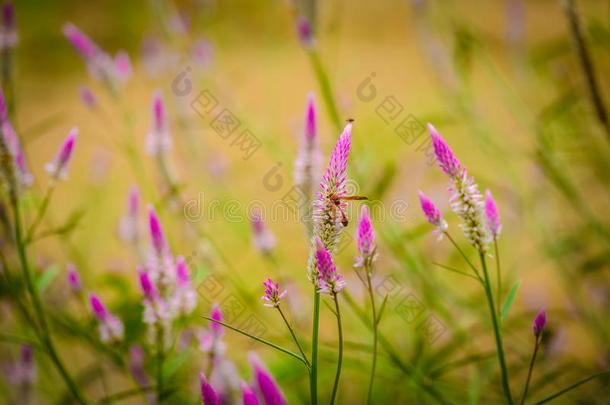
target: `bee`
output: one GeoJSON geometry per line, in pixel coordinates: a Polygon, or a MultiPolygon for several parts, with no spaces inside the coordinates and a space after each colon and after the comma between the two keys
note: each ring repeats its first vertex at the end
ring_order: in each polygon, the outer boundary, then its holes
{"type": "Polygon", "coordinates": [[[332,208],[333,206],[333,214],[337,214],[335,210],[338,210],[341,216],[341,222],[344,228],[348,226],[349,220],[342,207],[341,206],[341,201],[351,201],[368,200],[368,197],[355,195],[351,196],[346,196],[340,197],[333,193],[330,197],[331,202],[333,203],[332,208]]]}
{"type": "Polygon", "coordinates": [[[350,123],[352,123],[356,120],[352,118],[349,118],[345,120],[347,121],[345,122],[350,123]]]}

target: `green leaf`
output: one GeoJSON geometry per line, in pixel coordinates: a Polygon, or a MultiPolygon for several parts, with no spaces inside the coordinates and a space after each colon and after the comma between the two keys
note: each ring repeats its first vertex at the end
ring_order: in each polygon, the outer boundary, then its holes
{"type": "Polygon", "coordinates": [[[191,349],[185,349],[176,356],[175,356],[165,363],[163,369],[163,375],[164,379],[168,379],[170,377],[183,365],[191,358],[193,354],[191,349]]]}
{"type": "Polygon", "coordinates": [[[60,270],[59,266],[55,265],[51,265],[43,272],[36,282],[36,287],[39,292],[43,292],[58,274],[60,270]]]}
{"type": "Polygon", "coordinates": [[[388,295],[386,294],[380,307],[378,316],[377,317],[377,324],[378,326],[382,318],[387,301],[388,297],[388,295]]]}
{"type": "Polygon", "coordinates": [[[500,320],[502,321],[507,317],[518,291],[520,286],[520,281],[517,281],[513,286],[510,291],[502,307],[500,316],[500,320]]]}

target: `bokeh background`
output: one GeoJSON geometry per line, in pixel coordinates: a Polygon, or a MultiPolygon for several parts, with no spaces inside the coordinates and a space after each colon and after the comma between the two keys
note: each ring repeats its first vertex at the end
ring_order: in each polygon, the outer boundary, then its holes
{"type": "MultiPolygon", "coordinates": [[[[438,243],[418,209],[417,189],[423,190],[449,212],[446,177],[431,163],[423,125],[432,121],[483,189],[493,190],[504,224],[500,247],[505,289],[521,282],[510,316],[503,327],[514,392],[520,394],[533,344],[531,321],[540,307],[547,310],[549,322],[530,393],[532,399],[544,397],[591,374],[607,370],[609,361],[609,206],[610,134],[598,119],[575,47],[566,13],[560,1],[414,1],[382,0],[318,2],[315,8],[315,47],[332,88],[341,120],[355,118],[349,173],[354,189],[373,200],[379,249],[375,280],[380,289],[393,285],[381,328],[406,370],[381,348],[374,403],[436,403],[426,387],[432,386],[447,403],[495,403],[502,397],[484,294],[475,283],[437,267],[434,262],[465,268],[447,240],[438,243]],[[420,135],[411,142],[400,137],[395,127],[406,118],[423,126],[420,135]],[[397,119],[382,112],[389,99],[401,112],[397,119]],[[439,329],[429,330],[429,318],[439,329]]],[[[30,254],[40,278],[48,275],[43,298],[54,318],[60,349],[73,373],[94,399],[129,388],[133,383],[103,353],[96,343],[83,341],[73,324],[96,340],[91,316],[67,293],[65,266],[73,261],[80,270],[86,290],[96,290],[127,325],[127,340],[142,336],[140,296],[135,269],[141,259],[116,236],[130,185],[139,184],[144,200],[158,205],[174,251],[187,257],[198,284],[214,274],[224,291],[217,297],[201,293],[196,313],[185,326],[184,347],[174,357],[170,375],[179,387],[172,403],[197,402],[197,372],[207,361],[188,334],[208,326],[202,317],[215,301],[234,295],[246,310],[236,323],[251,313],[263,325],[265,338],[290,346],[292,341],[274,313],[258,303],[266,276],[279,276],[288,285],[291,316],[307,347],[311,320],[310,286],[305,273],[309,244],[301,222],[267,218],[278,244],[270,257],[255,250],[247,210],[259,206],[266,214],[290,192],[308,92],[314,91],[319,113],[321,147],[326,160],[341,130],[327,112],[311,61],[296,35],[296,15],[311,15],[310,5],[283,1],[21,1],[15,4],[19,42],[14,50],[11,81],[15,97],[13,124],[24,141],[35,182],[22,203],[34,212],[49,180],[43,170],[71,126],[81,127],[68,181],[57,186],[44,225],[48,229],[65,224],[63,232],[36,242],[30,254]],[[60,31],[66,22],[74,23],[111,54],[124,49],[132,60],[133,73],[114,98],[92,76],[60,31]],[[150,123],[151,98],[154,90],[162,91],[168,106],[174,143],[169,167],[179,186],[180,199],[170,198],[155,161],[143,152],[150,123]],[[214,115],[198,116],[188,102],[206,89],[261,141],[261,147],[248,159],[210,126],[214,115]],[[172,86],[185,68],[194,90],[187,96],[178,96],[172,86]],[[83,104],[78,91],[84,84],[92,89],[100,104],[94,110],[83,104]],[[136,166],[124,148],[124,139],[134,141],[136,166]],[[146,52],[147,44],[160,44],[159,53],[146,52]],[[202,54],[191,53],[198,43],[202,54]]],[[[228,355],[244,379],[250,378],[245,353],[254,349],[265,360],[292,403],[307,403],[307,376],[298,363],[227,330],[228,355]]],[[[348,304],[345,308],[346,357],[339,403],[362,403],[368,376],[371,334],[348,304]]],[[[610,104],[610,4],[605,1],[578,1],[577,7],[603,100],[610,104]]],[[[47,358],[35,356],[38,373],[29,400],[35,403],[63,403],[66,394],[47,358]]],[[[334,316],[327,310],[322,316],[321,395],[329,395],[336,357],[334,316]]],[[[365,292],[352,268],[356,245],[348,240],[336,259],[356,305],[368,309],[365,292]]],[[[608,378],[587,384],[557,401],[567,403],[608,403],[608,378]]],[[[11,314],[10,300],[5,299],[1,316],[3,332],[28,333],[11,314]]],[[[19,394],[4,377],[0,402],[19,403],[19,394]]],[[[8,364],[19,355],[17,345],[1,342],[0,358],[8,364]]],[[[360,205],[354,204],[347,233],[353,236],[360,205]]],[[[455,218],[447,214],[452,231],[467,250],[455,218]]],[[[138,396],[123,403],[142,403],[138,396]]]]}

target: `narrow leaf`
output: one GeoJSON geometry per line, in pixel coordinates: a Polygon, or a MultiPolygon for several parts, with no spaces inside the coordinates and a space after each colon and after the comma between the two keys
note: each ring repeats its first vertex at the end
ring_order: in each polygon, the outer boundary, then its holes
{"type": "Polygon", "coordinates": [[[47,268],[41,275],[36,282],[36,287],[39,292],[43,292],[58,274],[61,271],[57,265],[52,265],[47,268]]]}
{"type": "Polygon", "coordinates": [[[518,291],[520,286],[520,281],[517,281],[513,286],[510,291],[502,307],[500,316],[500,320],[502,321],[507,317],[518,291]]]}
{"type": "Polygon", "coordinates": [[[385,309],[388,297],[387,293],[384,298],[380,307],[378,316],[377,317],[377,324],[378,326],[380,322],[385,309]]]}
{"type": "Polygon", "coordinates": [[[599,373],[591,376],[580,381],[554,394],[536,403],[535,405],[541,405],[550,401],[588,382],[589,381],[594,379],[598,377],[602,377],[610,374],[610,370],[605,372],[599,373]]]}

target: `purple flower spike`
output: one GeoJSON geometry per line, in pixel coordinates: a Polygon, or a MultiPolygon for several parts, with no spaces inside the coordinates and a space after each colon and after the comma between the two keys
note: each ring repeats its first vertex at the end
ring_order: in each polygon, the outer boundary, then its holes
{"type": "Polygon", "coordinates": [[[97,100],[93,92],[89,87],[85,86],[81,86],[79,90],[80,99],[86,107],[93,109],[97,107],[97,100]]]}
{"type": "Polygon", "coordinates": [[[54,160],[46,165],[47,172],[56,179],[65,179],[67,176],[67,167],[71,159],[77,136],[79,132],[78,128],[74,127],[69,132],[58,154],[54,160]]]}
{"type": "Polygon", "coordinates": [[[487,227],[492,237],[496,239],[500,233],[502,227],[498,210],[494,199],[490,190],[487,190],[485,196],[485,209],[486,221],[487,227]]]}
{"type": "Polygon", "coordinates": [[[65,36],[72,45],[81,55],[84,59],[89,61],[95,59],[100,51],[97,45],[85,34],[79,29],[71,23],[66,23],[63,28],[63,32],[65,36]]]}
{"type": "Polygon", "coordinates": [[[546,314],[544,309],[542,309],[536,316],[533,322],[533,331],[535,336],[538,337],[541,335],[544,330],[546,323],[546,314]]]}
{"type": "MultiPolygon", "coordinates": [[[[223,322],[223,316],[220,308],[218,304],[215,304],[212,308],[210,315],[210,318],[215,321],[223,322]]],[[[210,322],[210,328],[216,337],[222,336],[224,333],[224,329],[222,325],[216,322],[210,322]]]]}
{"type": "Polygon", "coordinates": [[[418,191],[420,202],[421,207],[424,214],[429,222],[436,227],[435,233],[436,231],[439,236],[439,240],[442,239],[443,232],[447,229],[447,222],[443,219],[441,211],[437,207],[430,199],[428,199],[422,191],[418,191]]]}
{"type": "Polygon", "coordinates": [[[280,388],[274,378],[267,370],[258,356],[253,352],[249,352],[248,357],[249,361],[254,371],[254,380],[263,398],[266,405],[285,405],[287,402],[280,388]]]}
{"type": "Polygon", "coordinates": [[[261,300],[265,301],[264,305],[268,307],[276,307],[280,305],[280,301],[287,295],[287,291],[281,291],[278,283],[274,283],[272,279],[268,278],[263,284],[265,288],[265,293],[261,300]]]}
{"type": "Polygon", "coordinates": [[[440,167],[446,174],[453,178],[459,175],[461,170],[461,166],[458,160],[446,142],[431,124],[428,124],[428,128],[432,141],[435,154],[440,167]]]}
{"type": "Polygon", "coordinates": [[[116,75],[119,80],[124,81],[128,81],[132,74],[132,68],[130,58],[127,52],[123,51],[119,51],[116,55],[114,60],[115,68],[116,75]]]}
{"type": "Polygon", "coordinates": [[[250,216],[250,220],[252,225],[253,233],[253,244],[255,248],[264,254],[270,254],[276,245],[276,241],[274,236],[270,229],[266,225],[263,218],[262,213],[258,210],[254,210],[250,216]]]}
{"type": "Polygon", "coordinates": [[[259,402],[257,397],[255,393],[251,387],[244,381],[240,381],[240,386],[242,393],[242,399],[243,405],[259,405],[259,402]]]}
{"type": "Polygon", "coordinates": [[[314,47],[314,42],[312,28],[310,22],[304,16],[299,16],[297,20],[297,32],[299,40],[302,46],[307,49],[314,47]]]}
{"type": "Polygon", "coordinates": [[[91,293],[89,297],[90,304],[94,315],[100,322],[104,322],[107,318],[108,312],[106,308],[97,295],[91,293]]]}
{"type": "Polygon", "coordinates": [[[147,136],[146,142],[147,152],[151,155],[160,155],[171,149],[172,145],[172,141],[169,132],[169,124],[167,118],[167,114],[161,93],[158,91],[153,94],[152,109],[152,119],[151,128],[147,136]]]}
{"type": "Polygon", "coordinates": [[[190,278],[187,266],[184,257],[181,256],[177,258],[176,265],[176,277],[178,287],[183,286],[190,285],[190,278]]]}
{"type": "Polygon", "coordinates": [[[373,229],[370,216],[369,206],[363,205],[361,209],[361,214],[356,235],[357,245],[363,262],[368,259],[372,259],[376,250],[374,229],[373,229]]]}
{"type": "Polygon", "coordinates": [[[168,247],[163,230],[158,217],[152,205],[149,204],[148,207],[149,229],[151,241],[153,247],[155,252],[158,256],[162,256],[166,254],[169,248],[168,247]]]}
{"type": "Polygon", "coordinates": [[[315,99],[312,91],[308,96],[308,100],[307,105],[305,121],[305,138],[309,140],[311,139],[315,139],[317,135],[317,117],[316,112],[315,99]]]}
{"type": "Polygon", "coordinates": [[[325,174],[324,174],[321,186],[323,191],[333,193],[338,197],[342,197],[346,194],[347,162],[351,146],[352,123],[348,123],[344,129],[333,151],[325,174]]]}
{"type": "Polygon", "coordinates": [[[200,382],[200,387],[203,405],[217,405],[220,403],[219,398],[215,391],[206,378],[203,372],[200,372],[199,376],[200,382]]]}
{"type": "Polygon", "coordinates": [[[80,293],[82,287],[81,286],[80,276],[79,275],[74,264],[70,263],[67,265],[67,269],[68,277],[67,275],[69,285],[73,292],[76,293],[80,293]]]}
{"type": "Polygon", "coordinates": [[[319,277],[318,280],[318,288],[320,292],[331,294],[338,294],[345,286],[345,281],[342,275],[338,274],[330,254],[327,249],[319,238],[316,238],[316,259],[319,277]]]}
{"type": "Polygon", "coordinates": [[[146,271],[142,269],[138,269],[139,279],[141,288],[145,298],[152,301],[157,297],[157,292],[151,280],[149,275],[146,271]]]}

